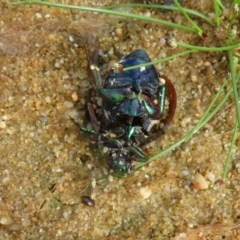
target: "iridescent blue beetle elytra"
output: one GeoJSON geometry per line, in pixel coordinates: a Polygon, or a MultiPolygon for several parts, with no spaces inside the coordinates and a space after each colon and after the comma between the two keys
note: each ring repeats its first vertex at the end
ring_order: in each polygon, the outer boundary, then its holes
{"type": "MultiPolygon", "coordinates": [[[[164,128],[166,128],[172,119],[176,106],[176,93],[174,87],[168,78],[164,77],[159,77],[157,72],[153,66],[147,66],[143,68],[126,71],[116,71],[116,68],[110,71],[103,84],[98,66],[92,64],[90,67],[95,80],[95,84],[103,99],[103,116],[105,124],[109,125],[119,123],[120,119],[124,118],[125,122],[129,122],[129,126],[133,126],[132,121],[137,119],[141,121],[141,125],[144,131],[149,133],[154,125],[161,120],[164,124],[164,128]],[[163,119],[163,115],[166,96],[169,100],[170,105],[167,117],[163,119]]],[[[144,50],[136,50],[125,57],[117,64],[122,69],[126,67],[149,62],[151,61],[147,54],[144,50]]]]}

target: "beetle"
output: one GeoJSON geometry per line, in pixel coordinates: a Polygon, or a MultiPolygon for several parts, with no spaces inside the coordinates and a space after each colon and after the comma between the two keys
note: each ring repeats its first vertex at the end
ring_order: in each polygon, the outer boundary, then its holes
{"type": "Polygon", "coordinates": [[[104,81],[101,76],[99,67],[97,65],[97,51],[95,46],[95,48],[84,41],[84,45],[88,61],[90,72],[94,86],[97,90],[95,94],[100,96],[102,100],[102,104],[97,110],[95,106],[93,90],[89,90],[89,98],[86,103],[86,120],[91,123],[91,128],[81,126],[78,122],[71,118],[74,124],[82,131],[89,133],[101,149],[105,154],[109,168],[118,173],[127,173],[131,171],[133,167],[133,162],[143,162],[147,160],[147,156],[140,148],[150,142],[160,135],[164,134],[169,124],[172,120],[176,107],[176,92],[174,86],[168,78],[159,75],[154,66],[151,65],[127,71],[122,71],[126,67],[146,63],[151,61],[148,55],[144,50],[138,49],[129,54],[120,60],[108,74],[104,81]],[[164,116],[165,98],[169,99],[169,106],[166,116],[164,116]],[[163,123],[163,127],[160,127],[161,123],[163,123]]]}
{"type": "Polygon", "coordinates": [[[90,68],[94,77],[96,87],[103,99],[102,116],[102,121],[106,129],[122,122],[130,126],[139,125],[143,127],[143,131],[147,134],[160,129],[160,123],[163,122],[163,127],[161,132],[165,132],[174,115],[176,107],[176,92],[174,86],[168,78],[164,76],[160,77],[156,70],[152,65],[126,71],[121,71],[126,67],[152,62],[144,50],[138,49],[121,59],[117,65],[120,70],[112,69],[104,81],[102,80],[99,69],[95,64],[90,65],[90,68]],[[169,107],[167,115],[164,119],[163,115],[166,97],[169,101],[169,107]]]}

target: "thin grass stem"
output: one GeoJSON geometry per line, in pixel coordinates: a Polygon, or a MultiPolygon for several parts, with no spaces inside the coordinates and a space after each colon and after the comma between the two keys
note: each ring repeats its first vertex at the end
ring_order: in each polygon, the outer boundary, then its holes
{"type": "Polygon", "coordinates": [[[163,25],[174,28],[179,30],[183,30],[188,32],[197,33],[196,29],[186,26],[168,21],[163,20],[149,17],[141,15],[128,13],[124,12],[110,10],[102,8],[97,8],[84,6],[68,5],[70,4],[53,3],[44,1],[36,0],[26,0],[28,1],[24,1],[9,3],[10,6],[23,5],[27,5],[34,4],[52,7],[62,8],[76,10],[83,11],[87,11],[111,15],[119,16],[127,18],[136,19],[153,23],[163,25]]]}
{"type": "Polygon", "coordinates": [[[177,6],[179,10],[192,25],[196,30],[201,37],[202,35],[203,30],[193,21],[183,7],[179,4],[178,0],[174,0],[175,5],[177,6]]]}
{"type": "Polygon", "coordinates": [[[237,121],[236,121],[232,137],[231,142],[230,148],[228,154],[223,168],[222,177],[223,181],[226,178],[229,168],[231,160],[231,158],[233,150],[237,136],[238,130],[238,125],[237,121]]]}
{"type": "Polygon", "coordinates": [[[220,24],[220,15],[222,11],[224,8],[223,3],[222,5],[221,0],[213,0],[215,15],[215,20],[218,27],[220,24]]]}
{"type": "Polygon", "coordinates": [[[226,46],[220,47],[209,47],[201,46],[191,45],[186,43],[180,42],[176,42],[177,46],[180,46],[185,48],[190,49],[201,51],[218,52],[225,51],[240,47],[240,42],[239,40],[234,43],[230,44],[226,46]]]}
{"type": "Polygon", "coordinates": [[[228,50],[227,53],[229,61],[229,64],[231,76],[233,90],[234,98],[236,113],[238,125],[239,129],[240,127],[240,108],[239,104],[240,105],[238,93],[237,86],[236,81],[237,83],[236,78],[235,69],[233,59],[233,54],[231,50],[228,50]]]}
{"type": "MultiPolygon", "coordinates": [[[[172,6],[152,4],[145,4],[129,3],[125,3],[127,4],[122,4],[112,5],[104,7],[106,9],[126,8],[138,8],[136,7],[143,8],[148,8],[165,10],[172,11],[180,12],[180,10],[178,7],[172,6]]],[[[200,18],[204,20],[208,23],[213,26],[215,26],[215,25],[211,20],[210,18],[209,18],[205,15],[197,11],[191,9],[185,8],[182,7],[186,13],[187,13],[200,18]]]]}

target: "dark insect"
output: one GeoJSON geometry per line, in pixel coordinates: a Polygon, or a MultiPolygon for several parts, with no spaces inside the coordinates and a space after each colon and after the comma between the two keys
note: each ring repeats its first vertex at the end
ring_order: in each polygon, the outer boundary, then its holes
{"type": "Polygon", "coordinates": [[[104,81],[102,78],[97,63],[97,49],[93,47],[85,41],[85,47],[89,64],[89,68],[95,88],[98,92],[94,93],[90,89],[89,99],[86,104],[86,120],[91,123],[91,128],[82,126],[73,119],[74,124],[78,126],[80,130],[90,133],[106,156],[108,165],[115,173],[128,173],[133,167],[133,162],[142,162],[147,160],[147,157],[140,147],[152,141],[164,133],[172,119],[176,108],[176,94],[174,86],[168,78],[159,75],[156,70],[152,65],[126,71],[122,71],[127,67],[152,62],[144,50],[136,50],[120,60],[108,74],[104,81]],[[102,105],[96,109],[96,101],[94,100],[97,95],[102,99],[102,105]],[[168,99],[169,104],[167,113],[165,110],[165,100],[168,99]]]}
{"type": "Polygon", "coordinates": [[[85,205],[92,207],[94,207],[95,203],[95,201],[88,196],[82,196],[81,198],[81,202],[85,205]]]}

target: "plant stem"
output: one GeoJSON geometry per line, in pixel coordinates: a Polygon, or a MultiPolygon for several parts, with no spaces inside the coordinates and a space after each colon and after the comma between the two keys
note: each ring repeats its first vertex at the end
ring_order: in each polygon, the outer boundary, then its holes
{"type": "Polygon", "coordinates": [[[197,46],[188,44],[181,42],[177,42],[177,45],[182,47],[195,50],[204,51],[216,52],[225,51],[240,47],[240,41],[238,41],[236,42],[226,46],[220,47],[211,47],[197,46]]]}
{"type": "MultiPolygon", "coordinates": [[[[125,3],[127,4],[122,4],[112,5],[104,7],[106,9],[126,8],[134,8],[138,7],[143,8],[149,8],[160,9],[165,10],[176,11],[180,12],[180,9],[178,7],[172,6],[161,5],[153,4],[145,4],[129,3],[125,3]]],[[[209,18],[205,15],[201,13],[191,9],[185,8],[182,7],[186,13],[197,16],[197,17],[201,18],[211,25],[214,26],[216,25],[210,20],[212,19],[209,18]]]]}
{"type": "Polygon", "coordinates": [[[228,56],[230,69],[231,75],[232,84],[234,97],[236,112],[237,119],[238,125],[239,129],[240,127],[240,106],[239,106],[240,104],[238,96],[238,93],[236,81],[235,69],[233,61],[233,55],[231,50],[228,50],[227,52],[228,56]]]}
{"type": "Polygon", "coordinates": [[[236,139],[238,131],[238,125],[237,121],[236,121],[232,137],[231,142],[230,148],[228,153],[227,158],[226,160],[223,168],[222,179],[225,179],[227,175],[229,168],[231,158],[233,149],[236,139]]]}
{"type": "Polygon", "coordinates": [[[222,3],[221,4],[221,0],[213,0],[215,14],[215,18],[217,26],[221,25],[220,24],[220,19],[221,9],[224,9],[224,7],[222,3]]]}
{"type": "Polygon", "coordinates": [[[179,3],[178,0],[174,0],[175,5],[177,6],[179,10],[185,17],[193,26],[196,30],[200,36],[202,36],[202,32],[203,32],[201,28],[199,27],[198,26],[189,16],[185,10],[179,3]]]}
{"type": "Polygon", "coordinates": [[[98,8],[83,6],[78,6],[65,4],[46,2],[47,1],[33,0],[27,0],[29,1],[24,1],[9,3],[9,5],[13,6],[20,5],[24,5],[35,4],[40,5],[53,7],[64,8],[75,10],[86,11],[94,12],[111,15],[119,16],[127,18],[136,19],[153,23],[163,25],[177,29],[182,30],[189,32],[196,33],[196,29],[178,24],[168,21],[158,19],[140,15],[136,14],[132,14],[124,12],[110,10],[102,8],[98,8]]]}

